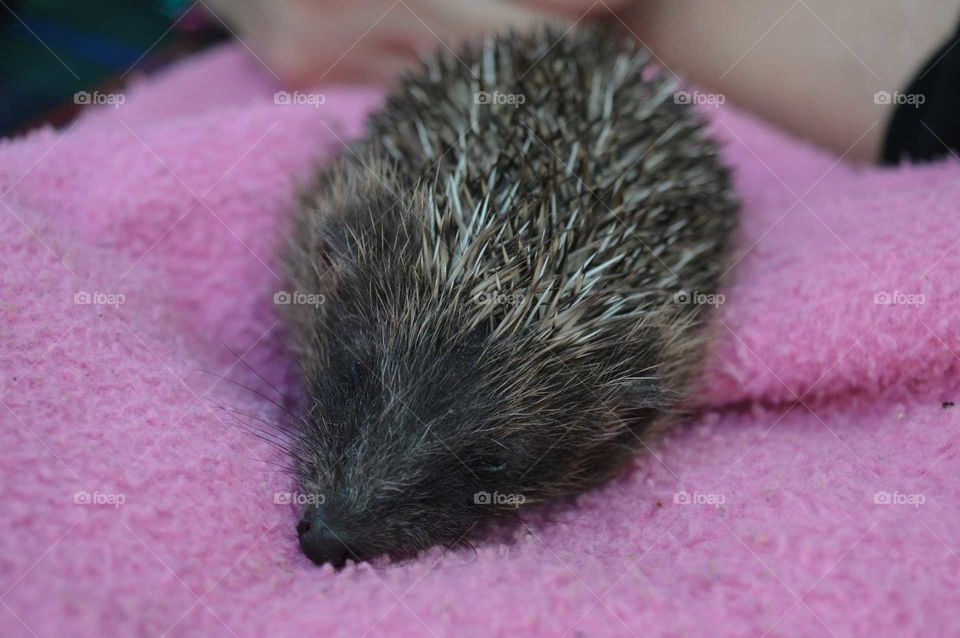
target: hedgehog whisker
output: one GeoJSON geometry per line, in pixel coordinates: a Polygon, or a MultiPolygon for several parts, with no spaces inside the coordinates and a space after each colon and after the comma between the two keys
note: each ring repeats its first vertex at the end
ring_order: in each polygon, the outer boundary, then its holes
{"type": "Polygon", "coordinates": [[[222,346],[229,351],[233,356],[249,370],[278,394],[285,403],[291,403],[290,399],[271,382],[263,376],[260,372],[256,370],[231,348],[225,344],[222,346]]]}
{"type": "Polygon", "coordinates": [[[270,403],[279,409],[293,420],[298,422],[302,421],[302,417],[297,415],[289,409],[263,393],[246,385],[222,375],[200,368],[200,372],[216,377],[221,380],[226,381],[259,397],[270,403]]]}

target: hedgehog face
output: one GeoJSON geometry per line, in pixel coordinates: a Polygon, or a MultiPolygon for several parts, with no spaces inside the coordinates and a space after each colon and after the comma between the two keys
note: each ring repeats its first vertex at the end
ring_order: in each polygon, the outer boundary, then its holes
{"type": "Polygon", "coordinates": [[[432,339],[417,342],[392,338],[389,325],[359,320],[334,330],[337,338],[324,344],[326,365],[313,382],[298,449],[301,490],[311,497],[298,527],[301,548],[314,562],[342,566],[347,558],[362,560],[385,554],[402,557],[434,545],[458,546],[478,523],[494,514],[514,510],[528,499],[519,483],[538,474],[526,472],[541,460],[549,444],[545,438],[510,435],[510,428],[497,421],[504,412],[491,389],[490,367],[484,361],[485,339],[478,335],[455,341],[432,339]]]}

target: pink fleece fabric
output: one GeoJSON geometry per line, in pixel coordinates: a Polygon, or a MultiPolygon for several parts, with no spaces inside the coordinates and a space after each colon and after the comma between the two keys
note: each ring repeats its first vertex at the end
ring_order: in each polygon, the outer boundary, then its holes
{"type": "Polygon", "coordinates": [[[960,162],[888,169],[854,167],[728,108],[711,115],[745,204],[738,242],[741,258],[727,287],[698,416],[655,444],[618,481],[566,503],[525,513],[492,538],[478,538],[474,551],[430,552],[404,564],[350,565],[342,573],[312,565],[296,547],[296,507],[275,503],[275,495],[293,489],[282,454],[238,427],[232,409],[273,421],[280,409],[230,380],[277,398],[251,368],[287,394],[295,384],[271,298],[282,286],[275,254],[288,218],[294,184],[361,130],[364,114],[380,100],[377,92],[324,86],[322,106],[274,104],[270,75],[230,45],[196,58],[129,90],[122,106],[92,109],[65,131],[44,130],[0,144],[0,513],[0,633],[4,636],[116,635],[211,636],[922,636],[960,635],[960,391],[957,378],[960,328],[960,162]]]}

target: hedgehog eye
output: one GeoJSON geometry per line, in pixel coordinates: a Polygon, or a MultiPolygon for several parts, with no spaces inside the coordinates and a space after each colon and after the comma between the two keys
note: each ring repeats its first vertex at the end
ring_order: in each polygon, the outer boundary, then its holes
{"type": "Polygon", "coordinates": [[[483,460],[481,466],[485,472],[494,473],[502,472],[506,468],[507,464],[503,459],[490,457],[483,460]]]}

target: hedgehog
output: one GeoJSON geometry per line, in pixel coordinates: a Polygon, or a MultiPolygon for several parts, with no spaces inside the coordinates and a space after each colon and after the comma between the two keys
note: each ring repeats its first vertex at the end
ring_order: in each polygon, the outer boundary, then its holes
{"type": "Polygon", "coordinates": [[[729,263],[728,246],[739,208],[729,177],[701,117],[642,47],[597,27],[560,31],[547,26],[527,33],[505,32],[457,52],[441,52],[408,74],[369,121],[364,136],[301,188],[283,261],[290,288],[324,303],[284,305],[289,346],[301,369],[304,398],[289,450],[305,508],[296,528],[302,552],[317,564],[413,557],[428,547],[461,547],[476,526],[535,503],[580,493],[617,475],[650,437],[677,419],[691,393],[708,338],[710,305],[696,302],[715,293],[729,263]]]}

